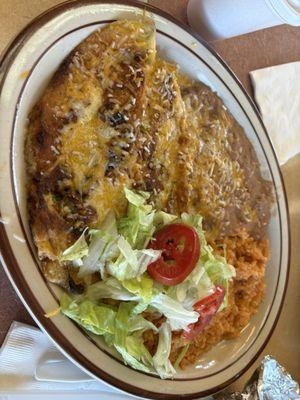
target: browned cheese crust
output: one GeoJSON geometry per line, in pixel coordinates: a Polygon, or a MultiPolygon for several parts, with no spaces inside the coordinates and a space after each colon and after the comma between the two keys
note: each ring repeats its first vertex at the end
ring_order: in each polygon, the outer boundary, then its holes
{"type": "Polygon", "coordinates": [[[68,288],[68,274],[67,266],[57,262],[61,252],[75,240],[85,226],[97,226],[103,219],[107,211],[112,207],[120,214],[126,205],[123,193],[124,185],[130,185],[130,178],[126,172],[127,165],[134,162],[130,154],[132,145],[135,139],[133,126],[139,132],[138,120],[145,107],[145,92],[147,76],[155,56],[154,28],[152,23],[121,21],[109,25],[101,31],[96,31],[72,51],[56,72],[44,93],[30,114],[28,132],[25,151],[29,178],[28,187],[28,207],[32,232],[45,275],[51,281],[68,288]]]}

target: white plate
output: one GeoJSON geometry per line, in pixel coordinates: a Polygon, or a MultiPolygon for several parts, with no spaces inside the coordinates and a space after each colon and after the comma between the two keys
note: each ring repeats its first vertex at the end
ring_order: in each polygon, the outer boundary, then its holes
{"type": "Polygon", "coordinates": [[[219,57],[184,26],[159,10],[130,1],[122,3],[94,1],[69,2],[57,7],[35,20],[18,37],[5,54],[0,68],[3,75],[0,102],[0,130],[1,134],[0,161],[0,207],[2,222],[0,232],[2,260],[7,272],[19,295],[39,325],[55,342],[64,353],[89,374],[123,390],[147,398],[196,398],[219,390],[237,378],[256,358],[268,340],[279,316],[287,281],[289,258],[289,235],[287,207],[282,179],[275,155],[257,110],[234,75],[219,57]],[[264,177],[273,182],[276,199],[269,229],[272,256],[266,271],[266,296],[257,313],[239,339],[221,343],[204,356],[196,365],[178,373],[174,380],[162,381],[157,377],[140,373],[126,366],[98,338],[89,338],[70,320],[62,315],[58,315],[51,319],[44,318],[44,314],[58,306],[57,298],[59,289],[46,283],[39,270],[29,231],[26,211],[25,174],[23,147],[27,115],[61,62],[72,49],[89,34],[106,23],[122,17],[135,18],[141,14],[145,8],[154,18],[157,29],[157,44],[164,57],[177,63],[191,76],[203,81],[217,91],[231,112],[244,129],[256,151],[264,177]]]}

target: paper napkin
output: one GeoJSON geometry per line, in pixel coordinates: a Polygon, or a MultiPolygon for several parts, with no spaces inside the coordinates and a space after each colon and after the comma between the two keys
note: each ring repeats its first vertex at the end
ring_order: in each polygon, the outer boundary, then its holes
{"type": "MultiPolygon", "coordinates": [[[[88,394],[92,395],[97,394],[97,398],[103,400],[114,400],[133,399],[133,397],[125,395],[116,389],[114,389],[104,383],[94,380],[89,376],[84,373],[64,357],[45,334],[37,328],[17,322],[13,322],[0,351],[0,399],[3,394],[19,393],[34,394],[34,393],[43,394],[65,393],[71,396],[66,398],[77,399],[80,393],[84,393],[83,399],[89,398],[88,394]],[[39,363],[49,360],[63,360],[70,365],[66,368],[74,369],[73,377],[81,379],[75,382],[41,381],[35,379],[35,371],[39,363]]],[[[66,371],[66,377],[70,378],[69,371],[66,371]]]]}
{"type": "Polygon", "coordinates": [[[300,61],[261,69],[250,72],[250,75],[254,89],[256,102],[260,110],[265,125],[276,152],[277,157],[281,165],[300,152],[300,61]]]}

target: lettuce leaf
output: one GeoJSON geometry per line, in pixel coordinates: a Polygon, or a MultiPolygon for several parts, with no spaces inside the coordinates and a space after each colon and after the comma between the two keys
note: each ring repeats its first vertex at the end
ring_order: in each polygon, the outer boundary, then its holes
{"type": "Polygon", "coordinates": [[[98,305],[87,299],[83,300],[77,299],[73,299],[69,296],[67,294],[63,294],[60,302],[61,310],[64,314],[75,321],[81,326],[87,330],[97,335],[102,335],[107,333],[112,334],[115,332],[115,322],[116,312],[111,307],[104,305],[98,305]]]}
{"type": "Polygon", "coordinates": [[[218,311],[221,311],[228,306],[229,282],[232,278],[236,276],[235,268],[226,262],[225,258],[220,256],[216,256],[213,260],[211,259],[206,262],[205,267],[207,274],[211,280],[215,285],[218,284],[223,286],[226,290],[223,302],[218,311]]]}
{"type": "Polygon", "coordinates": [[[141,302],[141,303],[149,301],[153,296],[153,281],[148,275],[144,274],[140,278],[139,280],[135,278],[129,280],[119,281],[111,276],[104,281],[100,281],[88,286],[86,293],[86,297],[92,301],[96,301],[100,300],[104,298],[110,298],[116,300],[141,302]]]}
{"type": "Polygon", "coordinates": [[[125,363],[138,370],[145,372],[153,372],[152,366],[153,362],[152,357],[146,348],[143,342],[142,333],[146,330],[153,329],[156,333],[158,330],[151,322],[138,315],[131,315],[131,311],[134,305],[130,303],[124,302],[120,303],[117,311],[110,306],[93,302],[87,298],[72,298],[65,293],[61,299],[61,311],[67,316],[72,319],[85,329],[97,335],[102,335],[109,346],[114,346],[121,355],[125,363]]]}
{"type": "Polygon", "coordinates": [[[128,264],[128,266],[133,268],[134,269],[138,268],[137,267],[138,262],[136,253],[128,242],[124,237],[120,236],[117,244],[121,254],[128,264]]]}
{"type": "Polygon", "coordinates": [[[149,264],[157,260],[161,256],[161,251],[157,250],[148,249],[140,250],[133,250],[129,243],[123,236],[119,236],[118,240],[117,245],[120,251],[118,258],[114,261],[112,261],[107,264],[107,269],[109,273],[117,279],[121,281],[128,280],[139,277],[146,271],[149,264]]]}
{"type": "Polygon", "coordinates": [[[133,315],[132,313],[132,309],[131,307],[130,315],[128,321],[128,331],[131,333],[139,331],[139,335],[147,330],[153,330],[154,332],[158,332],[157,328],[152,322],[147,320],[140,315],[133,315]]]}
{"type": "Polygon", "coordinates": [[[213,282],[215,284],[221,284],[226,280],[228,280],[235,276],[235,268],[229,264],[227,264],[225,259],[223,257],[217,256],[212,259],[208,260],[205,264],[205,269],[210,278],[213,282]]]}
{"type": "Polygon", "coordinates": [[[143,206],[146,200],[149,199],[150,195],[148,192],[138,191],[140,192],[133,191],[127,188],[124,189],[125,196],[129,203],[129,204],[139,207],[143,206]]]}
{"type": "Polygon", "coordinates": [[[152,298],[153,294],[153,281],[147,274],[143,274],[139,279],[135,278],[128,280],[126,280],[122,281],[122,284],[124,288],[125,288],[131,293],[135,295],[144,302],[148,301],[152,298]]]}
{"type": "Polygon", "coordinates": [[[142,250],[136,250],[137,257],[138,259],[138,263],[139,275],[145,272],[146,272],[148,265],[154,262],[159,259],[163,251],[159,250],[149,249],[144,249],[142,250]]]}
{"type": "Polygon", "coordinates": [[[122,355],[124,362],[129,365],[133,368],[145,372],[151,372],[150,367],[143,362],[145,362],[149,364],[152,363],[152,358],[147,350],[144,345],[141,338],[138,336],[129,336],[129,328],[130,312],[132,308],[132,305],[128,303],[121,303],[118,310],[116,317],[115,324],[116,329],[115,331],[114,346],[118,352],[122,355]]]}
{"type": "Polygon", "coordinates": [[[211,280],[201,262],[200,260],[195,268],[187,278],[181,283],[175,286],[170,287],[167,291],[168,296],[169,296],[182,304],[185,308],[189,310],[193,310],[193,305],[201,299],[213,293],[215,289],[215,285],[211,280]]]}
{"type": "Polygon", "coordinates": [[[115,216],[113,211],[109,211],[101,225],[100,229],[90,229],[89,232],[90,239],[90,243],[88,247],[88,254],[83,258],[82,263],[80,267],[79,273],[79,277],[83,277],[96,271],[99,270],[101,265],[104,265],[105,261],[116,253],[116,248],[115,241],[118,236],[116,220],[115,216]]]}
{"type": "MultiPolygon", "coordinates": [[[[135,369],[146,373],[150,373],[151,371],[151,369],[147,366],[141,362],[139,361],[132,355],[127,351],[126,347],[123,347],[115,344],[115,346],[116,350],[120,353],[123,359],[124,363],[130,366],[135,369]]],[[[130,347],[129,350],[132,350],[132,347],[130,347]]]]}
{"type": "Polygon", "coordinates": [[[157,349],[155,354],[153,357],[153,364],[156,371],[162,379],[171,378],[175,375],[176,371],[172,365],[169,359],[171,348],[172,337],[171,328],[169,324],[165,322],[161,326],[159,330],[159,340],[157,349]]]}
{"type": "Polygon", "coordinates": [[[97,301],[104,298],[108,298],[116,300],[127,301],[140,301],[140,297],[129,291],[116,279],[112,277],[110,277],[104,281],[100,281],[88,286],[86,293],[86,297],[93,301],[97,301]]]}
{"type": "Polygon", "coordinates": [[[140,302],[135,305],[135,306],[131,311],[131,315],[137,315],[142,313],[147,310],[149,306],[149,302],[140,302]]]}
{"type": "Polygon", "coordinates": [[[127,216],[118,220],[118,232],[127,240],[130,245],[136,249],[141,249],[146,248],[155,230],[153,222],[155,212],[151,210],[153,206],[145,204],[145,200],[149,198],[149,194],[144,192],[134,192],[128,189],[125,189],[125,195],[128,201],[127,216]]]}
{"type": "Polygon", "coordinates": [[[179,218],[175,215],[167,213],[163,211],[157,211],[156,213],[155,211],[154,221],[153,221],[156,227],[156,228],[164,226],[168,224],[170,224],[178,219],[179,218]]]}
{"type": "Polygon", "coordinates": [[[180,365],[181,362],[185,356],[190,346],[190,343],[189,343],[185,345],[180,352],[174,364],[174,368],[177,369],[180,365]]]}
{"type": "Polygon", "coordinates": [[[85,235],[87,228],[86,228],[81,235],[76,241],[76,242],[65,250],[64,251],[59,258],[59,261],[71,261],[80,259],[88,254],[89,250],[89,248],[85,238],[85,235]]]}
{"type": "Polygon", "coordinates": [[[83,259],[78,273],[79,277],[83,277],[87,275],[91,274],[99,270],[99,265],[98,261],[102,254],[107,244],[111,240],[110,236],[105,234],[105,232],[99,231],[95,234],[94,234],[88,248],[88,254],[83,259]]]}
{"type": "Polygon", "coordinates": [[[148,350],[145,346],[142,338],[139,333],[126,337],[126,348],[129,354],[137,360],[142,363],[148,365],[148,366],[153,365],[153,360],[151,355],[148,350]]]}
{"type": "Polygon", "coordinates": [[[64,251],[60,257],[60,261],[72,261],[74,267],[79,267],[78,277],[84,277],[102,269],[107,260],[117,256],[118,249],[115,242],[118,236],[116,220],[113,211],[109,211],[107,215],[99,229],[88,229],[87,227],[83,233],[75,243],[64,251]],[[85,238],[85,234],[87,230],[90,240],[88,244],[85,238]]]}
{"type": "Polygon", "coordinates": [[[183,330],[187,330],[189,324],[197,322],[199,315],[197,312],[188,310],[183,307],[181,303],[173,299],[167,295],[162,293],[158,293],[148,304],[156,309],[166,317],[170,325],[171,329],[175,331],[183,329],[183,330]]]}

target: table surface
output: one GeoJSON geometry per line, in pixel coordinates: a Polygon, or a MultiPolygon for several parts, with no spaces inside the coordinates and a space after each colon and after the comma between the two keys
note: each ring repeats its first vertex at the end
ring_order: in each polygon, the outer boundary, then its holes
{"type": "MultiPolygon", "coordinates": [[[[281,364],[285,366],[295,379],[300,380],[300,315],[299,310],[300,300],[300,269],[297,261],[300,257],[300,188],[298,175],[296,171],[300,171],[300,154],[283,166],[282,171],[286,187],[290,210],[292,243],[291,268],[288,289],[282,312],[278,324],[272,337],[259,359],[229,390],[240,390],[249,378],[264,354],[272,354],[281,364]]],[[[237,37],[212,43],[212,45],[234,71],[249,93],[253,95],[249,77],[249,71],[269,66],[295,61],[300,61],[300,28],[283,25],[263,30],[237,37]]],[[[8,2],[0,1],[0,52],[4,49],[12,38],[33,18],[48,8],[62,2],[57,0],[12,0],[8,2]]],[[[33,321],[15,293],[2,268],[0,266],[0,344],[1,344],[12,321],[16,320],[34,325],[33,321]]],[[[148,2],[168,12],[187,24],[186,9],[187,0],[152,0],[148,2]]]]}

